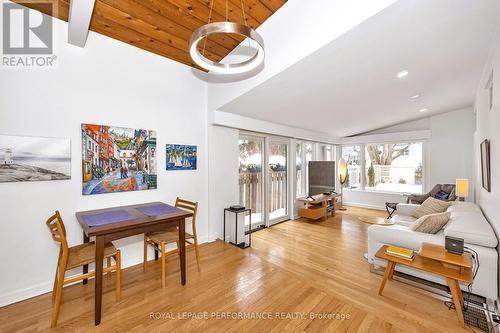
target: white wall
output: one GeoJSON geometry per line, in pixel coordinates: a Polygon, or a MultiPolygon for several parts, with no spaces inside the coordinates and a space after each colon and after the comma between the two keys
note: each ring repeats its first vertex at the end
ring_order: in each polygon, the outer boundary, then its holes
{"type": "MultiPolygon", "coordinates": [[[[222,236],[223,224],[223,209],[239,203],[239,189],[238,185],[239,177],[239,163],[238,159],[239,155],[239,130],[225,127],[211,125],[209,128],[209,144],[210,148],[209,163],[209,183],[210,213],[209,217],[210,223],[210,239],[213,240],[222,236]]],[[[229,221],[230,215],[228,215],[226,235],[229,235],[229,231],[231,230],[229,221]]]]}
{"type": "Polygon", "coordinates": [[[210,117],[209,121],[211,124],[260,133],[294,138],[302,140],[315,141],[334,144],[340,142],[340,138],[334,137],[328,134],[279,124],[243,116],[231,113],[220,111],[215,111],[210,113],[210,117]]]}
{"type": "Polygon", "coordinates": [[[474,201],[474,178],[473,143],[472,139],[475,129],[475,120],[473,112],[473,107],[453,112],[441,114],[431,117],[430,122],[430,127],[432,135],[430,142],[430,162],[429,160],[430,182],[431,186],[437,183],[447,183],[454,184],[457,178],[466,178],[470,180],[469,201],[474,201]]]}
{"type": "MultiPolygon", "coordinates": [[[[383,136],[385,140],[390,140],[391,136],[396,140],[405,140],[405,133],[408,133],[407,140],[413,140],[416,134],[430,131],[430,138],[425,140],[424,155],[424,193],[437,183],[449,183],[454,184],[457,178],[467,178],[471,180],[470,185],[469,200],[474,201],[474,177],[473,146],[472,138],[475,130],[473,108],[467,108],[459,110],[453,111],[432,116],[422,119],[366,133],[362,136],[371,135],[383,136]]],[[[344,203],[364,207],[381,209],[385,207],[385,202],[403,202],[407,199],[400,194],[390,193],[372,192],[356,190],[344,190],[344,203]]],[[[343,143],[351,143],[357,141],[356,137],[346,138],[343,143]]],[[[362,138],[357,142],[363,142],[362,138]]]]}
{"type": "Polygon", "coordinates": [[[500,240],[500,32],[499,30],[493,44],[487,65],[485,66],[481,80],[478,86],[475,103],[477,127],[475,135],[474,149],[475,153],[474,159],[476,172],[476,191],[477,201],[496,233],[500,240]],[[489,139],[491,148],[491,192],[486,191],[481,184],[481,178],[480,157],[479,144],[486,139],[489,139]],[[485,89],[492,70],[494,77],[493,107],[490,111],[488,104],[488,95],[485,89]]]}
{"type": "MultiPolygon", "coordinates": [[[[0,184],[0,210],[2,214],[2,232],[0,238],[0,260],[2,267],[0,278],[0,306],[49,291],[52,286],[59,247],[50,237],[45,221],[57,208],[65,221],[70,245],[81,244],[82,231],[74,216],[76,211],[155,201],[174,202],[176,195],[200,202],[198,230],[201,242],[208,240],[208,219],[207,104],[207,84],[194,75],[191,68],[117,41],[91,32],[86,47],[82,49],[67,44],[67,23],[54,19],[58,33],[57,44],[58,68],[45,70],[0,70],[0,134],[71,138],[72,157],[71,164],[72,180],[0,184]],[[81,196],[81,137],[80,124],[86,122],[157,130],[158,166],[158,190],[87,196],[81,196]],[[165,171],[165,143],[193,144],[198,146],[198,171],[165,171]]],[[[142,262],[142,237],[138,236],[115,242],[123,251],[124,267],[142,262]]]]}
{"type": "MultiPolygon", "coordinates": [[[[395,2],[395,0],[310,0],[306,1],[296,0],[290,0],[257,29],[265,41],[266,55],[265,65],[260,72],[246,75],[226,77],[215,75],[210,76],[211,83],[209,87],[209,110],[215,110],[270,78],[307,56],[395,2]],[[301,17],[298,23],[296,17],[301,17]]],[[[241,53],[240,48],[244,48],[246,44],[242,43],[239,47],[234,50],[233,54],[241,53]]]]}

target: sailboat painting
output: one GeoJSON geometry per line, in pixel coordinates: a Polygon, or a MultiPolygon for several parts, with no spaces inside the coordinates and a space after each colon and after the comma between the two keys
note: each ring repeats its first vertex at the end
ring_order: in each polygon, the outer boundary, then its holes
{"type": "Polygon", "coordinates": [[[189,145],[167,144],[166,147],[166,170],[197,170],[197,146],[189,145]]]}

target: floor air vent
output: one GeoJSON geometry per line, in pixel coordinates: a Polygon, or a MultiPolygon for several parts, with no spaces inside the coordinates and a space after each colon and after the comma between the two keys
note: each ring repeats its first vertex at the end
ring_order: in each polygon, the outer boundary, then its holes
{"type": "Polygon", "coordinates": [[[463,312],[464,316],[464,322],[469,326],[474,327],[482,331],[487,333],[492,332],[488,322],[487,315],[487,311],[484,306],[479,306],[475,304],[471,301],[463,312]]]}

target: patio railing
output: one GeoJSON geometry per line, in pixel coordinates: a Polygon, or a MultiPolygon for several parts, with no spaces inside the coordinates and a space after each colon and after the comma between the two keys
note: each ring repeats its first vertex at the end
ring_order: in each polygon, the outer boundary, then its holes
{"type": "MultiPolygon", "coordinates": [[[[262,174],[259,172],[250,172],[246,171],[244,172],[240,172],[239,181],[239,191],[240,203],[246,207],[251,208],[253,213],[261,212],[263,211],[262,202],[262,185],[263,187],[262,174]]],[[[286,171],[270,171],[270,212],[286,208],[287,180],[286,171]]]]}

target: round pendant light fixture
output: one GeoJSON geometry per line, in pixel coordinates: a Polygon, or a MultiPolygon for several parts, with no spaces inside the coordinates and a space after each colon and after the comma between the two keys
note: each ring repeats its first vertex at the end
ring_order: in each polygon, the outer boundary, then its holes
{"type": "MultiPolygon", "coordinates": [[[[245,25],[228,21],[228,9],[226,0],[226,21],[222,22],[210,22],[213,8],[213,0],[212,0],[207,24],[200,27],[194,31],[190,39],[189,46],[189,52],[192,59],[196,64],[203,68],[215,73],[226,74],[238,74],[248,72],[260,66],[265,59],[264,41],[262,37],[253,29],[245,25]],[[254,41],[256,45],[256,52],[250,58],[240,62],[234,63],[229,63],[225,64],[221,62],[216,62],[211,60],[204,56],[206,42],[210,36],[215,34],[236,34],[244,37],[250,41],[254,41]],[[198,43],[205,38],[202,52],[199,51],[198,43]]],[[[246,24],[245,14],[242,0],[241,5],[243,14],[243,18],[246,24]]]]}

